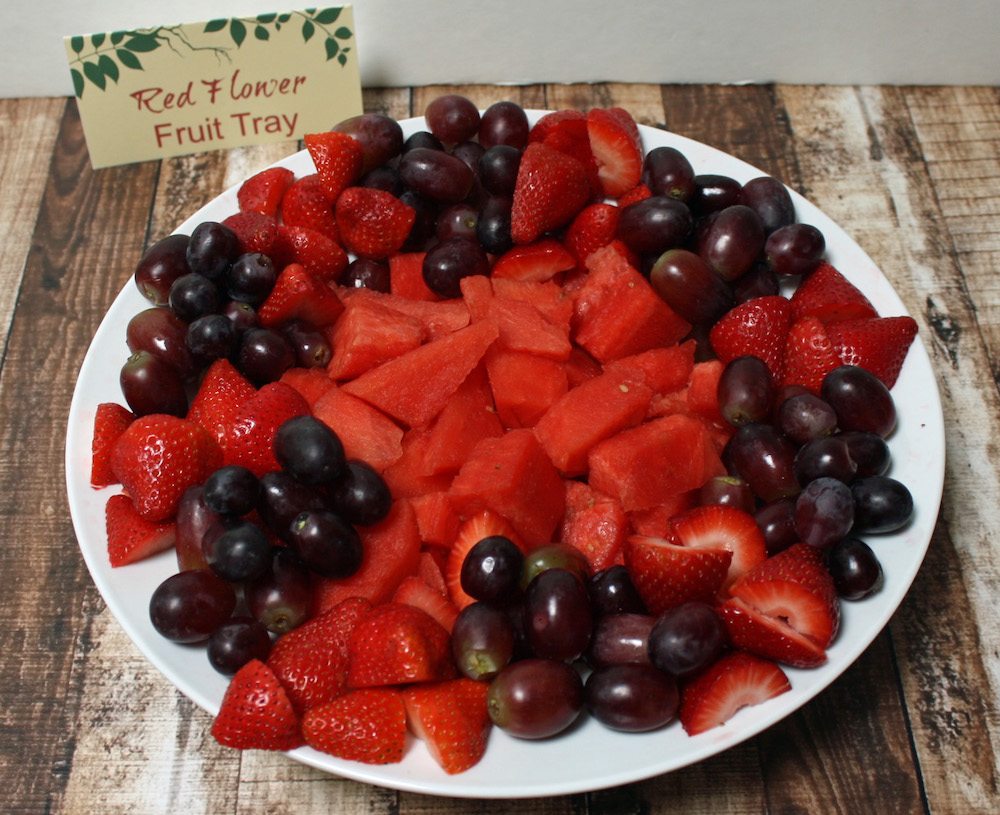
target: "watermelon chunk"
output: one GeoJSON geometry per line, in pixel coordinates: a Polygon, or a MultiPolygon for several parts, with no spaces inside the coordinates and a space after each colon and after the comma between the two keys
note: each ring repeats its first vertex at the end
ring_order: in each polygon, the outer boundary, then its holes
{"type": "Polygon", "coordinates": [[[492,278],[493,292],[499,297],[530,304],[550,322],[568,336],[570,332],[574,308],[573,300],[562,287],[554,282],[539,282],[492,278]]]}
{"type": "Polygon", "coordinates": [[[506,519],[530,549],[551,542],[565,511],[565,485],[531,430],[515,429],[498,438],[486,439],[478,444],[455,478],[450,491],[452,503],[463,518],[487,509],[506,519]]]}
{"type": "Polygon", "coordinates": [[[366,401],[409,427],[424,427],[438,414],[497,338],[498,334],[496,327],[488,322],[474,324],[421,346],[366,372],[343,386],[343,390],[366,401]]]}
{"type": "Polygon", "coordinates": [[[354,378],[367,371],[420,346],[426,338],[426,331],[422,323],[416,318],[380,304],[374,300],[350,299],[344,313],[338,321],[332,332],[332,345],[333,353],[327,371],[331,378],[340,380],[354,378]]]}
{"type": "Polygon", "coordinates": [[[670,393],[688,385],[695,364],[694,359],[696,343],[693,339],[683,343],[668,347],[651,349],[642,353],[621,358],[609,364],[608,369],[625,374],[644,382],[652,391],[654,395],[670,393]]]}
{"type": "Polygon", "coordinates": [[[497,326],[501,342],[510,350],[521,351],[560,361],[568,359],[571,349],[571,345],[566,331],[553,324],[537,309],[529,303],[502,297],[493,297],[488,304],[488,316],[497,326]]]}
{"type": "Polygon", "coordinates": [[[341,388],[334,386],[318,399],[313,406],[313,415],[335,431],[342,441],[347,456],[365,461],[378,472],[383,472],[403,455],[403,430],[389,418],[365,402],[347,393],[341,388]]]}
{"type": "Polygon", "coordinates": [[[468,307],[459,299],[432,302],[421,300],[412,300],[400,296],[378,292],[368,289],[340,289],[341,297],[346,301],[358,300],[364,302],[375,302],[418,319],[424,325],[428,339],[435,339],[458,330],[467,326],[470,321],[468,307]]]}
{"type": "Polygon", "coordinates": [[[460,520],[451,503],[446,490],[425,493],[411,499],[422,541],[426,546],[449,547],[454,541],[460,527],[460,520]]]}
{"type": "Polygon", "coordinates": [[[552,405],[567,392],[568,382],[564,363],[525,353],[494,346],[486,356],[486,365],[497,413],[503,425],[508,428],[533,427],[552,405]]]}
{"type": "Polygon", "coordinates": [[[424,281],[422,270],[425,253],[421,252],[401,253],[389,257],[390,283],[390,290],[392,294],[398,297],[413,301],[436,301],[442,298],[430,289],[424,281]]]}
{"type": "Polygon", "coordinates": [[[323,368],[307,368],[293,367],[284,372],[279,380],[287,384],[299,392],[309,405],[313,407],[320,397],[335,386],[323,368]]]}
{"type": "Polygon", "coordinates": [[[715,424],[722,426],[727,425],[718,406],[718,384],[725,366],[720,360],[709,360],[695,364],[690,379],[690,386],[687,393],[688,406],[692,414],[703,418],[715,424]]]}
{"type": "Polygon", "coordinates": [[[586,557],[593,573],[606,569],[616,562],[629,531],[628,517],[617,500],[599,492],[583,482],[567,481],[566,486],[566,514],[562,523],[560,541],[572,545],[586,557]]]}
{"type": "Polygon", "coordinates": [[[447,490],[450,485],[453,473],[426,474],[424,470],[428,447],[431,437],[428,428],[418,428],[407,431],[403,438],[402,448],[403,452],[401,457],[383,472],[384,478],[394,496],[411,498],[431,492],[447,490]]]}

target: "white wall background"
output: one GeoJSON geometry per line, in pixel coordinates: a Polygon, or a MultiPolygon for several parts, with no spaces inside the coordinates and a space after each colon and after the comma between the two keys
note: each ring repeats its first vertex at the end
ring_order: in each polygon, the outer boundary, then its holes
{"type": "MultiPolygon", "coordinates": [[[[417,85],[456,82],[506,83],[604,81],[657,82],[770,82],[852,84],[1000,84],[1000,3],[993,0],[612,0],[354,0],[361,79],[365,86],[417,85]]],[[[307,5],[283,5],[277,0],[97,0],[35,0],[18,5],[0,30],[0,97],[71,94],[71,87],[61,38],[67,35],[287,10],[307,5]]],[[[0,4],[13,11],[14,0],[0,4]]]]}

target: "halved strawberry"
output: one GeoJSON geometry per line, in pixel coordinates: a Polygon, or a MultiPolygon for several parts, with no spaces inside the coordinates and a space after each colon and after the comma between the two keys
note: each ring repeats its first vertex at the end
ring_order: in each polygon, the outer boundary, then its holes
{"type": "Polygon", "coordinates": [[[839,322],[828,326],[828,335],[842,363],[864,367],[879,378],[888,388],[892,388],[896,381],[909,349],[917,333],[917,325],[914,319],[908,316],[893,316],[872,318],[839,322]]]}
{"type": "Polygon", "coordinates": [[[267,663],[285,689],[294,708],[300,713],[323,704],[341,695],[345,691],[349,640],[356,626],[373,607],[365,598],[354,597],[347,599],[279,638],[268,656],[267,663]]]}
{"type": "Polygon", "coordinates": [[[92,442],[91,485],[97,489],[118,483],[111,466],[111,453],[117,440],[135,417],[128,409],[116,403],[107,402],[98,404],[96,409],[92,442]]]}
{"type": "Polygon", "coordinates": [[[575,258],[559,241],[550,238],[541,240],[524,246],[515,246],[496,260],[492,269],[491,276],[496,279],[502,278],[526,281],[544,282],[549,280],[557,274],[572,269],[576,264],[575,258]]]}
{"type": "Polygon", "coordinates": [[[616,198],[634,188],[640,182],[642,170],[642,147],[638,129],[630,114],[620,108],[594,108],[587,113],[587,123],[590,145],[598,166],[598,172],[604,194],[616,198]]]}
{"type": "Polygon", "coordinates": [[[272,167],[252,175],[243,182],[237,193],[237,202],[241,212],[254,212],[274,217],[285,193],[294,180],[294,174],[291,170],[281,167],[272,167]]]}
{"type": "Polygon", "coordinates": [[[646,199],[652,197],[652,191],[644,183],[640,183],[619,197],[617,202],[619,207],[624,208],[632,204],[646,199]]]}
{"type": "Polygon", "coordinates": [[[339,243],[339,232],[333,212],[334,199],[330,198],[317,174],[309,174],[295,181],[286,192],[281,202],[281,214],[282,222],[287,225],[307,228],[325,235],[332,240],[339,243]]]}
{"type": "Polygon", "coordinates": [[[409,727],[416,736],[424,741],[433,758],[449,774],[460,773],[475,765],[484,755],[492,723],[487,708],[488,683],[461,678],[443,682],[403,689],[403,695],[409,727]]]}
{"type": "Polygon", "coordinates": [[[828,323],[851,319],[869,318],[879,316],[870,301],[831,264],[823,262],[802,280],[791,298],[793,319],[798,320],[808,316],[817,317],[822,323],[828,323]]]}
{"type": "Polygon", "coordinates": [[[400,250],[409,234],[416,217],[416,211],[389,192],[373,188],[349,187],[343,191],[337,199],[335,207],[335,215],[343,244],[348,250],[361,257],[377,259],[387,258],[400,250]]]}
{"type": "Polygon", "coordinates": [[[288,419],[310,413],[309,405],[295,389],[282,382],[273,382],[265,385],[251,397],[235,412],[224,446],[224,461],[225,465],[238,464],[246,467],[259,476],[267,472],[280,469],[273,451],[273,441],[279,427],[288,419]]]}
{"type": "Polygon", "coordinates": [[[293,263],[284,267],[278,276],[274,286],[263,303],[258,307],[258,318],[261,325],[268,328],[280,327],[299,319],[314,328],[323,328],[334,324],[345,308],[334,290],[322,280],[299,263],[293,263]]]}
{"type": "Polygon", "coordinates": [[[444,629],[450,633],[458,614],[458,610],[450,600],[447,595],[430,585],[417,575],[410,575],[398,586],[392,598],[392,602],[408,604],[425,612],[439,623],[444,629]]]}
{"type": "Polygon", "coordinates": [[[787,299],[778,295],[753,298],[735,307],[725,314],[710,331],[709,338],[712,346],[721,362],[726,363],[737,357],[747,355],[757,356],[766,363],[777,381],[783,381],[784,355],[787,337],[791,322],[791,305],[787,299]]]}
{"type": "Polygon", "coordinates": [[[693,736],[725,723],[742,708],[761,703],[792,689],[788,679],[780,667],[769,661],[746,653],[737,651],[722,657],[686,686],[682,691],[679,718],[686,732],[693,736]]]}
{"type": "Polygon", "coordinates": [[[307,744],[317,750],[342,759],[377,765],[400,762],[403,756],[406,738],[406,711],[400,691],[393,688],[373,688],[353,691],[308,711],[302,719],[302,732],[307,744]]]}
{"type": "Polygon", "coordinates": [[[237,749],[292,750],[304,744],[297,715],[283,687],[270,669],[260,660],[251,660],[238,671],[231,680],[211,729],[213,737],[222,745],[237,749]]]}
{"type": "Polygon", "coordinates": [[[576,258],[578,265],[582,266],[593,252],[610,244],[615,238],[621,211],[619,207],[607,203],[599,202],[588,205],[580,211],[566,230],[564,242],[567,248],[576,258]]]}
{"type": "Polygon", "coordinates": [[[823,324],[817,317],[809,316],[798,319],[790,328],[786,342],[784,360],[784,375],[782,384],[787,385],[797,384],[805,387],[814,393],[819,393],[824,376],[835,368],[842,364],[823,324]]]}
{"type": "Polygon", "coordinates": [[[176,526],[174,522],[155,522],[144,519],[136,510],[130,497],[124,494],[117,494],[109,497],[105,510],[105,519],[108,547],[109,562],[112,567],[118,567],[136,562],[170,548],[174,545],[176,538],[176,526]]]}
{"type": "Polygon", "coordinates": [[[451,547],[447,563],[445,578],[452,602],[460,610],[476,601],[461,588],[461,571],[466,555],[480,540],[493,536],[505,536],[525,551],[525,548],[513,528],[504,518],[489,510],[482,510],[463,522],[451,547]]]}
{"type": "MultiPolygon", "coordinates": [[[[280,225],[279,230],[280,240],[288,247],[289,261],[298,263],[318,279],[330,283],[335,282],[346,268],[349,261],[348,256],[340,245],[326,235],[306,227],[280,225]]],[[[286,264],[275,263],[280,268],[286,264]]]]}
{"type": "Polygon", "coordinates": [[[262,253],[271,258],[278,267],[291,260],[291,249],[275,217],[254,212],[238,212],[226,218],[221,222],[237,235],[241,253],[262,253]]]}
{"type": "Polygon", "coordinates": [[[545,144],[534,143],[528,145],[522,156],[515,185],[511,214],[511,235],[515,244],[531,244],[547,231],[565,226],[590,199],[590,186],[585,167],[580,161],[545,144]]]}
{"type": "Polygon", "coordinates": [[[732,559],[722,588],[728,586],[765,560],[766,550],[764,537],[752,515],[735,507],[715,505],[707,505],[692,509],[672,519],[671,524],[674,535],[686,547],[717,549],[721,548],[732,552],[732,559]]]}
{"type": "Polygon", "coordinates": [[[586,115],[578,110],[567,109],[552,112],[542,116],[529,132],[529,143],[538,142],[574,158],[582,164],[585,170],[592,196],[600,196],[602,192],[597,163],[592,151],[588,132],[586,115]]]}
{"type": "Polygon", "coordinates": [[[332,131],[320,133],[306,134],[303,139],[329,200],[334,202],[342,191],[355,181],[361,174],[364,156],[360,143],[348,134],[332,131]]]}
{"type": "Polygon", "coordinates": [[[624,562],[640,595],[652,615],[657,615],[670,608],[691,600],[711,602],[720,590],[726,577],[733,555],[725,548],[699,548],[683,546],[675,539],[633,535],[626,540],[624,551],[624,562]]]}
{"type": "Polygon", "coordinates": [[[797,632],[782,619],[765,614],[738,597],[731,597],[717,609],[724,622],[729,640],[734,647],[746,650],[768,659],[779,661],[794,667],[807,668],[819,666],[826,661],[826,651],[813,640],[797,632]]]}
{"type": "Polygon", "coordinates": [[[219,359],[211,364],[205,373],[189,408],[187,419],[196,422],[209,431],[224,451],[226,446],[234,420],[245,404],[256,392],[255,388],[235,367],[228,359],[219,359]]]}

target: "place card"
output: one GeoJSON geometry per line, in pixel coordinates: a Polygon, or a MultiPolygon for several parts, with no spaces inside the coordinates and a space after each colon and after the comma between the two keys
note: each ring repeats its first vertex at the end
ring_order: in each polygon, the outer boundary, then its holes
{"type": "Polygon", "coordinates": [[[238,146],[301,139],[304,134],[327,130],[340,121],[363,111],[352,8],[344,6],[295,11],[66,37],[65,45],[76,97],[92,164],[96,168],[238,146]]]}

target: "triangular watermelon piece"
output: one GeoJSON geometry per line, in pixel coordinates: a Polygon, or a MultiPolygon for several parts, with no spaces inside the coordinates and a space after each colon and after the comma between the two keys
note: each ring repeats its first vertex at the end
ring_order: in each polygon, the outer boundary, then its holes
{"type": "Polygon", "coordinates": [[[426,338],[426,331],[422,323],[416,318],[371,300],[352,298],[332,331],[332,344],[333,354],[326,371],[331,378],[340,380],[353,378],[385,362],[420,346],[426,338]]]}
{"type": "Polygon", "coordinates": [[[348,458],[363,460],[380,473],[398,460],[403,455],[402,440],[404,431],[388,417],[364,401],[346,392],[341,388],[333,386],[317,400],[313,407],[313,415],[332,429],[341,440],[348,458]]]}

